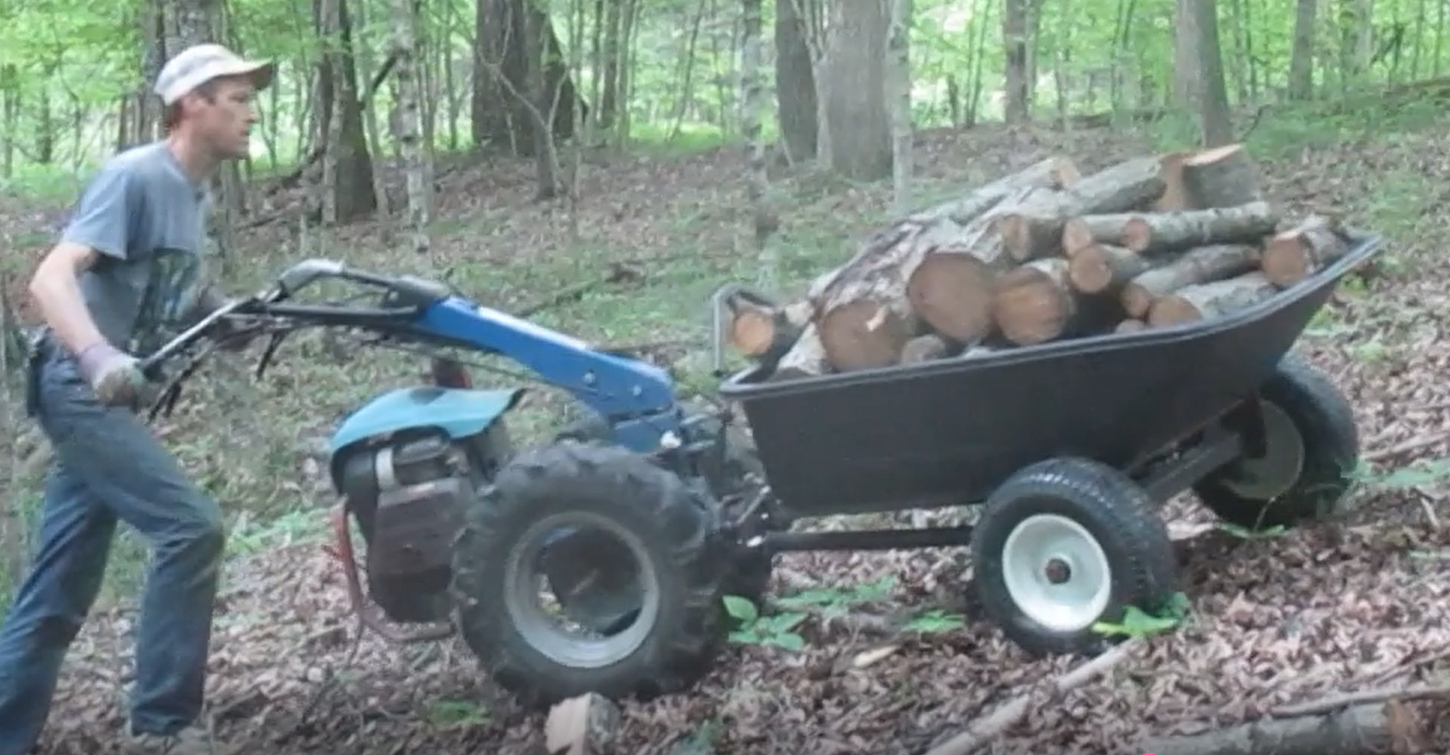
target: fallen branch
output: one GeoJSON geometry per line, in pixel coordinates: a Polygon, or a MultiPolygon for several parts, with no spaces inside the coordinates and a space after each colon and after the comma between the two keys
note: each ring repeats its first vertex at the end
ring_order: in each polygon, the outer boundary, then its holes
{"type": "Polygon", "coordinates": [[[1394,446],[1366,453],[1362,458],[1364,462],[1375,463],[1385,461],[1408,454],[1450,439],[1450,430],[1443,430],[1411,438],[1394,446]]]}
{"type": "Polygon", "coordinates": [[[1278,706],[1270,710],[1270,714],[1276,718],[1286,718],[1330,714],[1352,706],[1381,703],[1393,700],[1404,701],[1435,698],[1450,698],[1450,685],[1418,685],[1412,687],[1398,686],[1348,692],[1299,704],[1278,706]]]}
{"type": "MultiPolygon", "coordinates": [[[[1383,701],[1329,708],[1324,711],[1244,723],[1195,735],[1155,738],[1143,742],[1137,750],[1146,753],[1170,753],[1174,755],[1367,755],[1371,753],[1420,752],[1427,740],[1426,733],[1412,712],[1402,702],[1410,698],[1404,690],[1383,701]]],[[[1284,709],[1338,706],[1347,698],[1342,696],[1316,705],[1288,706],[1284,709]]],[[[1439,696],[1450,692],[1441,688],[1439,696]]]]}
{"type": "MultiPolygon", "coordinates": [[[[928,751],[926,755],[968,755],[1000,736],[1008,729],[1026,718],[1034,703],[1034,689],[1010,701],[988,715],[970,724],[967,730],[928,751]]],[[[1061,694],[1082,686],[1097,676],[1110,670],[1143,644],[1142,638],[1136,637],[1126,641],[1054,680],[1053,693],[1061,694]]],[[[1168,749],[1174,755],[1181,755],[1178,750],[1168,749]]]]}

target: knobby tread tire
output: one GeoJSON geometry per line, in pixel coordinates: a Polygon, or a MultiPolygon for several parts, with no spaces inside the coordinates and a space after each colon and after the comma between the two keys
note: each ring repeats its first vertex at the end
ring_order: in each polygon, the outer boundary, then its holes
{"type": "MultiPolygon", "coordinates": [[[[759,552],[751,552],[727,559],[730,566],[724,577],[723,593],[744,598],[759,606],[763,606],[770,589],[775,560],[773,555],[759,552]]],[[[738,426],[732,426],[725,431],[729,446],[724,462],[727,474],[733,474],[742,479],[752,473],[761,479],[765,478],[764,469],[757,455],[754,443],[738,426]]],[[[569,423],[555,435],[556,440],[572,440],[591,443],[609,444],[610,428],[600,415],[591,412],[569,423]]]]}
{"type": "Polygon", "coordinates": [[[1353,482],[1352,475],[1359,461],[1360,441],[1352,407],[1332,381],[1300,356],[1291,352],[1283,359],[1275,373],[1261,388],[1261,399],[1275,405],[1292,419],[1304,444],[1305,457],[1302,471],[1291,489],[1276,498],[1265,500],[1244,497],[1222,484],[1223,477],[1232,473],[1232,464],[1200,481],[1193,489],[1201,502],[1223,521],[1250,530],[1290,527],[1309,521],[1324,520],[1338,515],[1353,482]]]}
{"type": "Polygon", "coordinates": [[[651,463],[647,458],[620,447],[566,441],[517,454],[466,512],[464,526],[455,543],[453,589],[460,632],[486,673],[528,707],[542,706],[591,691],[612,698],[649,698],[684,690],[708,672],[725,639],[721,582],[725,549],[719,539],[714,505],[674,474],[651,463]],[[659,613],[653,629],[633,655],[604,668],[575,668],[559,664],[529,646],[509,617],[504,600],[508,554],[527,528],[544,517],[570,510],[603,514],[638,535],[654,564],[661,591],[659,613]]]}
{"type": "Polygon", "coordinates": [[[993,493],[985,504],[972,538],[974,579],[983,608],[1010,640],[1033,655],[1096,654],[1115,641],[1090,627],[1074,632],[1056,631],[1033,622],[1019,609],[1003,581],[1003,548],[1012,530],[1025,519],[1036,514],[1056,514],[1075,520],[1093,535],[1109,560],[1113,584],[1110,599],[1098,621],[1119,622],[1129,604],[1151,613],[1166,605],[1177,589],[1177,558],[1166,527],[1147,491],[1118,470],[1087,459],[1068,457],[1045,460],[1019,470],[993,493]]]}

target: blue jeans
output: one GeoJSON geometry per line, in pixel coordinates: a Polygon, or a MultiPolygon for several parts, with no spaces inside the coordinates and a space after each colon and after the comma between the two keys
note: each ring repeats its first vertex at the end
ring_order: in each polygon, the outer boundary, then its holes
{"type": "Polygon", "coordinates": [[[174,458],[131,410],[100,406],[73,360],[43,345],[43,366],[31,374],[36,386],[32,410],[51,443],[55,457],[45,485],[42,519],[32,565],[0,629],[0,755],[23,755],[36,744],[49,711],[62,661],[98,594],[118,521],[128,523],[146,538],[153,554],[136,632],[136,679],[131,697],[130,723],[136,731],[167,735],[194,721],[201,710],[214,604],[224,543],[224,527],[218,505],[189,481],[174,458]]]}

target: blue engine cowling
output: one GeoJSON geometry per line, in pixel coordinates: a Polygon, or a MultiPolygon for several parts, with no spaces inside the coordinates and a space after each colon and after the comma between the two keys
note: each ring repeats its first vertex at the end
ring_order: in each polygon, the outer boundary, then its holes
{"type": "Polygon", "coordinates": [[[516,406],[527,390],[519,388],[490,390],[417,386],[393,390],[377,397],[348,416],[330,438],[329,453],[334,462],[333,479],[337,480],[336,460],[348,449],[358,443],[408,430],[436,429],[451,440],[458,440],[482,434],[500,417],[516,406]]]}
{"type": "Polygon", "coordinates": [[[398,389],[381,395],[349,415],[333,435],[330,442],[332,480],[368,545],[365,567],[369,595],[394,622],[427,622],[444,620],[448,614],[447,586],[451,577],[451,551],[465,505],[486,484],[512,451],[502,416],[517,405],[525,390],[482,390],[428,386],[398,389]]]}

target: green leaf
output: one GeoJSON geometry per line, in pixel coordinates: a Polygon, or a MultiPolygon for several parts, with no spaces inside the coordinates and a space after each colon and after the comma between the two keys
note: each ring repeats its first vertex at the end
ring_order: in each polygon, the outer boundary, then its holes
{"type": "Polygon", "coordinates": [[[758,610],[753,602],[743,597],[734,595],[726,595],[723,599],[726,610],[729,616],[748,625],[755,623],[758,618],[758,610]]]}
{"type": "Polygon", "coordinates": [[[804,638],[800,635],[793,632],[773,635],[765,639],[764,644],[774,645],[788,650],[799,651],[805,649],[805,643],[804,638]]]}

